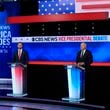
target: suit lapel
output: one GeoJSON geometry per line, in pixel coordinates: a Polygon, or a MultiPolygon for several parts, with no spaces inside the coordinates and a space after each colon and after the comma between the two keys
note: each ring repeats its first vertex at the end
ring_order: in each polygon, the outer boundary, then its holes
{"type": "Polygon", "coordinates": [[[22,50],[21,58],[22,58],[24,51],[22,50]]]}

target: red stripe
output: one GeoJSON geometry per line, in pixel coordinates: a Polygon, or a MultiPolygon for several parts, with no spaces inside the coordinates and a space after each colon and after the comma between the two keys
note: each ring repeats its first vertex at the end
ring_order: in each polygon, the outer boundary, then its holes
{"type": "Polygon", "coordinates": [[[82,9],[99,9],[106,8],[110,8],[110,4],[99,4],[95,5],[84,5],[83,4],[82,9]]]}
{"type": "Polygon", "coordinates": [[[8,23],[11,24],[23,23],[27,23],[42,22],[50,22],[65,21],[73,21],[88,20],[103,20],[108,19],[108,12],[96,12],[92,13],[88,13],[82,14],[84,13],[71,14],[67,14],[61,15],[63,14],[55,15],[39,15],[25,16],[8,17],[8,23]]]}
{"type": "Polygon", "coordinates": [[[71,65],[76,63],[74,62],[57,62],[59,61],[54,62],[50,61],[51,62],[47,61],[30,61],[29,64],[33,64],[42,65],[71,65]]]}
{"type": "MultiPolygon", "coordinates": [[[[74,65],[76,63],[74,62],[64,62],[54,61],[56,62],[50,61],[30,61],[29,64],[40,65],[66,65],[64,66],[69,65],[74,65]]],[[[97,63],[99,62],[95,62],[90,65],[95,66],[110,66],[110,63],[109,62],[105,62],[97,63]]]]}
{"type": "Polygon", "coordinates": [[[105,1],[109,1],[110,3],[110,0],[76,0],[76,2],[96,2],[105,1]]]}
{"type": "Polygon", "coordinates": [[[104,63],[93,63],[92,66],[110,66],[110,65],[109,61],[108,63],[106,62],[104,63]]]}

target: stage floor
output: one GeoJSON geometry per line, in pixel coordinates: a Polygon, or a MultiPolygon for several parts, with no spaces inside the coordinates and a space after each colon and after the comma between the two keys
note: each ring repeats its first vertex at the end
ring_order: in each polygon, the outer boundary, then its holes
{"type": "MultiPolygon", "coordinates": [[[[6,106],[0,106],[0,110],[32,110],[32,109],[20,107],[16,107],[6,106]]],[[[36,108],[35,110],[37,110],[36,108]]],[[[34,110],[34,109],[33,108],[33,110],[34,110]]],[[[39,109],[38,108],[38,110],[39,110],[39,109]]]]}
{"type": "Polygon", "coordinates": [[[38,98],[32,98],[28,96],[29,97],[9,97],[5,94],[10,93],[13,91],[11,90],[0,90],[0,110],[104,110],[105,108],[105,106],[100,106],[87,104],[84,102],[78,103],[80,102],[70,102],[59,100],[42,99],[38,98]]]}
{"type": "Polygon", "coordinates": [[[0,96],[0,110],[105,110],[105,107],[104,106],[100,106],[85,104],[79,103],[67,102],[54,100],[44,99],[33,98],[21,97],[12,97],[4,96],[0,96]]]}
{"type": "Polygon", "coordinates": [[[32,103],[24,102],[10,101],[0,101],[0,110],[35,110],[33,109],[38,110],[88,110],[90,109],[86,109],[75,107],[71,107],[60,105],[45,104],[32,103]]]}

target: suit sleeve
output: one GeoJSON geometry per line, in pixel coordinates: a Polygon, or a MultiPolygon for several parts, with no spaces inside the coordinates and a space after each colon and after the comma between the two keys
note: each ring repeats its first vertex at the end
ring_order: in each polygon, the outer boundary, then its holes
{"type": "Polygon", "coordinates": [[[28,53],[29,52],[25,51],[25,58],[26,64],[28,64],[29,58],[28,53]]]}
{"type": "Polygon", "coordinates": [[[91,65],[89,64],[93,63],[93,57],[91,52],[89,50],[87,54],[88,54],[88,57],[85,63],[85,65],[91,65]]]}

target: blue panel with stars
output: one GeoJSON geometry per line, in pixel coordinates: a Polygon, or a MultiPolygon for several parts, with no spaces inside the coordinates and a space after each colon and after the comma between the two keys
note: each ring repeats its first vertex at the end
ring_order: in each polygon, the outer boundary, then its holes
{"type": "Polygon", "coordinates": [[[44,15],[49,14],[47,15],[56,14],[64,14],[71,13],[75,13],[75,0],[40,0],[38,1],[39,7],[38,11],[40,15],[44,15]]]}

